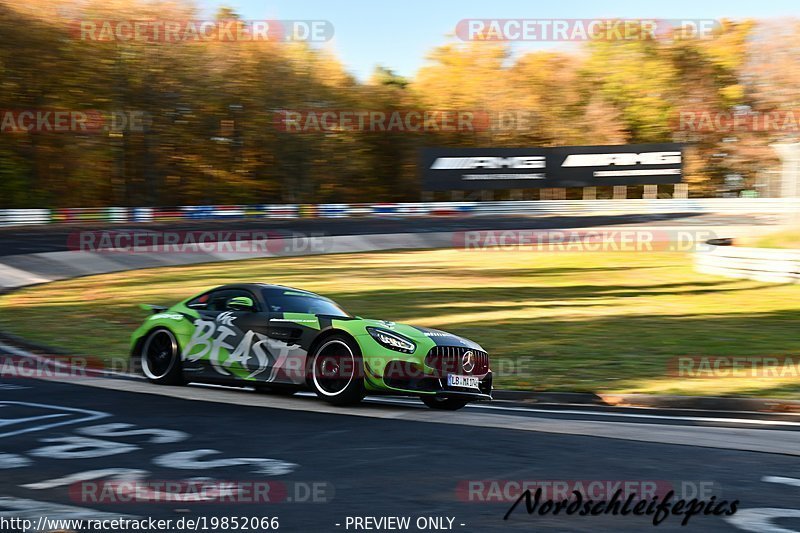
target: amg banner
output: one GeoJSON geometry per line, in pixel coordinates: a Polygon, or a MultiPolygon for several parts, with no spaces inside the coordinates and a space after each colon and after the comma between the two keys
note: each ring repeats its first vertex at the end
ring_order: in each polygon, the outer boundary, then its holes
{"type": "Polygon", "coordinates": [[[682,145],[670,143],[657,144],[593,146],[572,146],[545,148],[423,148],[421,159],[423,189],[431,191],[578,187],[621,185],[667,184],[681,183],[682,175],[682,145]]]}

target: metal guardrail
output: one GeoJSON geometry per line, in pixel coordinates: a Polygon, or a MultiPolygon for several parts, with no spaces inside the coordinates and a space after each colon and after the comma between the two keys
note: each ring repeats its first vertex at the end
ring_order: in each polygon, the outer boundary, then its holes
{"type": "Polygon", "coordinates": [[[717,246],[709,251],[697,251],[694,256],[696,271],[707,274],[777,283],[795,283],[800,282],[800,250],[791,250],[726,246],[717,246]]]}
{"type": "Polygon", "coordinates": [[[222,205],[159,207],[122,207],[47,209],[0,209],[0,227],[57,223],[75,223],[88,222],[123,223],[180,220],[230,219],[283,219],[306,218],[379,217],[528,215],[533,216],[576,216],[692,213],[690,214],[781,214],[800,213],[800,198],[708,198],[702,199],[557,200],[527,201],[383,203],[335,204],[292,204],[222,205]]]}

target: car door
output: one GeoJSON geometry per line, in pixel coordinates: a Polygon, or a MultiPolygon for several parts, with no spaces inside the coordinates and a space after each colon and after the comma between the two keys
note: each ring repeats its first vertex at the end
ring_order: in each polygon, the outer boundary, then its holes
{"type": "Polygon", "coordinates": [[[277,289],[265,291],[264,298],[267,306],[269,319],[267,333],[276,352],[280,354],[275,375],[275,381],[301,384],[305,382],[308,350],[313,341],[319,334],[325,321],[315,311],[324,311],[324,309],[314,309],[313,304],[317,298],[309,298],[306,294],[288,289],[277,289]]]}
{"type": "Polygon", "coordinates": [[[245,289],[221,289],[204,294],[186,305],[201,315],[195,321],[193,335],[183,350],[184,371],[198,377],[211,380],[228,379],[267,380],[276,359],[270,349],[267,336],[268,316],[256,295],[245,289]],[[251,308],[242,307],[242,303],[248,301],[253,304],[251,308]]]}

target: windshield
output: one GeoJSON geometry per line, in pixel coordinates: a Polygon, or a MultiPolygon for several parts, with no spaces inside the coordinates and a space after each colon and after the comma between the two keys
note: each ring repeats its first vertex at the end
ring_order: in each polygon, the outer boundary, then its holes
{"type": "Polygon", "coordinates": [[[273,313],[304,313],[322,315],[327,315],[345,317],[351,316],[334,302],[321,296],[310,293],[288,289],[263,289],[264,298],[267,303],[269,311],[273,313]]]}

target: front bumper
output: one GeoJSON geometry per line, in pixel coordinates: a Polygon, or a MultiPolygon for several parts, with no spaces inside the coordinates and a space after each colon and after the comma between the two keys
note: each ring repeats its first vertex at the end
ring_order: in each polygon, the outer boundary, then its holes
{"type": "Polygon", "coordinates": [[[368,380],[376,390],[403,395],[428,395],[446,398],[458,398],[473,401],[492,401],[492,372],[488,371],[485,375],[479,377],[479,389],[447,386],[447,374],[436,375],[432,374],[424,374],[405,371],[395,372],[389,364],[383,376],[374,372],[367,366],[367,376],[368,380]]]}
{"type": "Polygon", "coordinates": [[[491,394],[487,394],[470,392],[464,392],[451,390],[436,391],[433,395],[437,397],[445,398],[462,399],[472,401],[492,401],[492,397],[491,394]]]}

